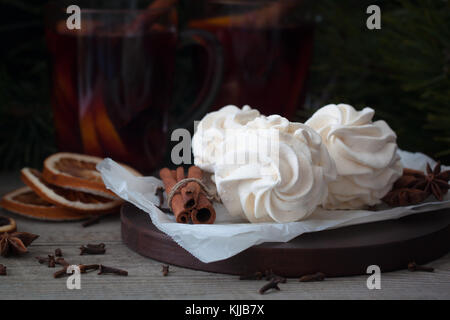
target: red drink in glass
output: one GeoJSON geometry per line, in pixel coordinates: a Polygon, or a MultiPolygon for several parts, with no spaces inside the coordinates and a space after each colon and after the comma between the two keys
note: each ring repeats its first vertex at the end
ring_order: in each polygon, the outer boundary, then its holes
{"type": "MultiPolygon", "coordinates": [[[[291,118],[304,102],[307,76],[312,57],[314,27],[312,22],[305,17],[308,13],[304,5],[305,1],[289,0],[282,1],[246,0],[229,1],[225,0],[205,0],[204,11],[195,19],[190,22],[189,27],[205,30],[215,35],[223,47],[224,65],[224,73],[222,83],[213,104],[214,108],[219,108],[228,104],[233,104],[241,107],[246,104],[258,109],[264,114],[278,114],[291,118]]],[[[204,58],[200,55],[200,61],[204,58]]]]}
{"type": "Polygon", "coordinates": [[[176,28],[166,19],[166,15],[163,11],[158,19],[144,29],[136,31],[129,27],[139,12],[120,11],[86,10],[83,13],[83,22],[81,30],[68,30],[65,20],[56,20],[48,26],[46,32],[47,44],[51,55],[52,75],[52,106],[59,150],[84,153],[101,157],[110,157],[115,160],[129,164],[144,172],[149,172],[157,168],[166,153],[168,124],[168,112],[171,101],[175,54],[177,38],[176,28]]]}

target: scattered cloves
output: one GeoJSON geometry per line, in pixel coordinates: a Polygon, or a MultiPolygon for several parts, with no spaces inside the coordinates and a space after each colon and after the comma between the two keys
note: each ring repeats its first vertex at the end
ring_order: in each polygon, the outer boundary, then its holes
{"type": "MultiPolygon", "coordinates": [[[[53,273],[54,278],[61,278],[70,275],[67,271],[70,265],[62,256],[62,252],[59,248],[55,250],[55,255],[48,255],[48,257],[35,257],[40,264],[48,264],[49,267],[55,267],[57,264],[62,266],[63,268],[53,273]]],[[[78,266],[81,273],[86,273],[95,270],[99,270],[98,274],[115,274],[123,276],[127,276],[129,272],[116,268],[108,267],[103,265],[97,264],[86,265],[80,264],[78,266]]],[[[80,255],[87,254],[104,254],[106,251],[106,247],[104,243],[100,243],[98,244],[90,244],[80,246],[80,255]]],[[[169,272],[169,266],[164,264],[162,272],[164,276],[167,276],[169,272]]],[[[0,272],[6,272],[6,267],[0,264],[0,272]]]]}
{"type": "Polygon", "coordinates": [[[167,276],[169,272],[169,265],[162,265],[162,272],[163,276],[167,276]]]}
{"type": "Polygon", "coordinates": [[[268,291],[268,290],[273,289],[280,291],[280,287],[279,289],[278,284],[281,282],[277,279],[272,279],[271,281],[266,284],[261,288],[260,287],[259,293],[262,294],[263,294],[268,291]]]}
{"type": "Polygon", "coordinates": [[[263,277],[263,273],[261,272],[250,273],[252,274],[241,275],[239,278],[241,280],[261,280],[263,277]]]}
{"type": "Polygon", "coordinates": [[[55,256],[57,257],[61,257],[63,256],[62,251],[60,248],[56,248],[58,249],[55,249],[55,256]]]}
{"type": "Polygon", "coordinates": [[[434,272],[434,268],[430,267],[423,266],[419,265],[415,262],[410,262],[408,265],[408,270],[412,272],[417,271],[430,272],[434,272]]]}
{"type": "Polygon", "coordinates": [[[325,274],[321,272],[318,272],[314,274],[305,275],[301,277],[300,276],[299,282],[307,282],[322,281],[326,278],[325,274]]]}
{"type": "Polygon", "coordinates": [[[103,265],[99,265],[99,270],[98,275],[105,274],[115,274],[123,276],[127,276],[128,274],[128,272],[127,271],[111,267],[108,267],[103,265]]]}
{"type": "Polygon", "coordinates": [[[0,276],[6,276],[7,274],[7,267],[2,264],[0,264],[0,276]]]}
{"type": "Polygon", "coordinates": [[[48,255],[48,267],[50,268],[54,268],[56,264],[55,257],[54,255],[48,255]]]}

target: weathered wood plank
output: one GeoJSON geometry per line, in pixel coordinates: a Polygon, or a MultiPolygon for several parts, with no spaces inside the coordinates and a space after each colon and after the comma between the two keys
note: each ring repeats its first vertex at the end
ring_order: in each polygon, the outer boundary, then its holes
{"type": "MultiPolygon", "coordinates": [[[[98,224],[83,229],[80,222],[53,223],[31,220],[0,210],[0,214],[10,215],[17,219],[19,230],[40,234],[40,238],[31,246],[29,254],[21,257],[7,258],[0,257],[0,262],[8,267],[8,276],[0,278],[0,299],[231,299],[235,300],[246,299],[450,299],[450,253],[430,264],[437,270],[433,273],[425,273],[402,271],[382,274],[381,290],[368,290],[366,286],[367,276],[327,279],[323,282],[311,283],[300,283],[295,279],[289,279],[286,284],[280,284],[281,291],[260,295],[258,291],[265,281],[241,281],[235,276],[208,273],[171,266],[169,276],[162,276],[161,263],[141,256],[131,251],[121,242],[119,217],[109,217],[98,224]],[[65,259],[72,263],[99,263],[124,269],[129,272],[129,276],[99,275],[95,272],[82,275],[81,290],[67,290],[66,279],[54,279],[52,275],[58,268],[53,269],[38,263],[33,257],[51,254],[58,247],[62,249],[65,259]],[[108,248],[106,254],[101,256],[80,256],[78,247],[82,244],[104,242],[108,248]]],[[[16,174],[0,174],[0,195],[21,185],[16,174]]]]}

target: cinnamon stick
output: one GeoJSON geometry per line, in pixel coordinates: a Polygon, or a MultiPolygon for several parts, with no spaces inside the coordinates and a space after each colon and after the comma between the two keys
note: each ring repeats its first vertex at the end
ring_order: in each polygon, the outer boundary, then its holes
{"type": "MultiPolygon", "coordinates": [[[[198,200],[199,193],[201,192],[201,188],[199,184],[193,181],[187,184],[181,189],[181,193],[184,203],[185,209],[191,209],[195,208],[198,200]]],[[[188,171],[188,178],[195,178],[201,180],[203,175],[201,169],[196,166],[191,166],[188,171]]]]}
{"type": "Polygon", "coordinates": [[[177,167],[176,172],[176,181],[178,182],[184,179],[185,178],[184,169],[181,165],[180,167],[177,167]]]}
{"type": "MultiPolygon", "coordinates": [[[[178,192],[172,197],[171,206],[172,210],[176,219],[176,222],[181,223],[188,223],[189,213],[185,210],[183,200],[180,192],[178,192]]],[[[160,169],[160,176],[164,184],[167,194],[169,194],[174,186],[177,182],[176,177],[176,172],[167,168],[160,169]]]]}
{"type": "MultiPolygon", "coordinates": [[[[183,198],[183,190],[185,187],[186,186],[182,186],[180,189],[180,191],[183,201],[183,206],[184,208],[187,212],[190,218],[192,218],[192,214],[196,211],[195,207],[191,205],[192,206],[188,207],[187,203],[190,199],[186,199],[186,201],[184,196],[183,198]]],[[[184,168],[180,166],[175,170],[176,181],[179,182],[185,179],[184,168]]],[[[190,203],[188,203],[188,204],[192,204],[190,203]]]]}
{"type": "MultiPolygon", "coordinates": [[[[185,187],[183,191],[182,189],[182,194],[185,193],[187,198],[190,191],[191,193],[191,200],[195,200],[195,205],[192,207],[196,209],[190,212],[190,218],[194,224],[210,224],[214,223],[216,216],[215,211],[211,202],[207,197],[201,187],[197,182],[189,182],[185,187]]],[[[201,180],[203,175],[201,169],[195,166],[190,166],[188,173],[188,178],[195,178],[201,180]]]]}
{"type": "Polygon", "coordinates": [[[197,204],[196,206],[196,210],[192,211],[190,215],[191,219],[194,224],[213,224],[215,220],[216,216],[216,213],[211,202],[206,196],[204,192],[200,192],[198,198],[197,204]]]}

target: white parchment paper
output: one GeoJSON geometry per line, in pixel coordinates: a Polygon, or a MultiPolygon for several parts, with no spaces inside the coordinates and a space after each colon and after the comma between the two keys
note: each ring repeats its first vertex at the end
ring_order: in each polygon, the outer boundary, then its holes
{"type": "MultiPolygon", "coordinates": [[[[391,208],[385,205],[380,205],[375,211],[359,210],[326,210],[319,208],[306,220],[297,222],[285,223],[263,223],[251,224],[240,218],[230,216],[221,204],[214,204],[217,216],[215,224],[209,225],[196,225],[176,223],[173,216],[163,213],[154,205],[160,203],[155,193],[157,188],[163,185],[162,181],[154,177],[136,177],[111,159],[107,158],[97,166],[107,187],[123,199],[130,202],[139,208],[148,213],[153,223],[158,229],[167,234],[182,247],[204,263],[208,263],[225,259],[237,254],[252,246],[265,242],[286,242],[304,233],[390,219],[396,219],[407,215],[446,208],[450,208],[450,194],[447,194],[442,202],[435,202],[433,197],[429,197],[425,203],[411,206],[391,208]]],[[[398,150],[404,167],[421,170],[425,170],[427,161],[433,166],[437,163],[422,153],[412,153],[398,150]]],[[[443,166],[443,170],[449,170],[450,168],[443,166]]]]}

